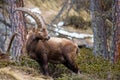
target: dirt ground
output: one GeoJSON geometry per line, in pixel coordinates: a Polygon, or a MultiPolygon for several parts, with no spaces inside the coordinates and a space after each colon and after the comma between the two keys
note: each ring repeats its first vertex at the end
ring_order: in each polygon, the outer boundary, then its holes
{"type": "MultiPolygon", "coordinates": [[[[20,69],[21,68],[15,67],[3,67],[5,68],[0,68],[0,80],[54,80],[52,78],[43,76],[43,75],[38,74],[36,75],[33,73],[29,73],[20,69]]],[[[29,68],[29,70],[30,70],[30,69],[29,68]]]]}

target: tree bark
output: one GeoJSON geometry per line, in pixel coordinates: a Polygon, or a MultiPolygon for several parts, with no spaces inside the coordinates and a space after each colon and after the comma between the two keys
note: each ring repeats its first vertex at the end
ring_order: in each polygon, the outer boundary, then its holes
{"type": "Polygon", "coordinates": [[[90,3],[91,7],[91,11],[92,25],[93,32],[94,38],[94,47],[93,52],[95,56],[103,56],[104,58],[108,58],[108,49],[106,36],[105,25],[105,20],[106,19],[102,18],[102,12],[101,5],[99,0],[91,0],[91,5],[90,3]]]}
{"type": "Polygon", "coordinates": [[[113,33],[112,37],[113,35],[112,39],[113,37],[112,42],[112,44],[111,47],[112,45],[111,50],[111,59],[114,63],[118,61],[119,59],[120,61],[120,0],[114,0],[113,9],[113,33]]]}
{"type": "Polygon", "coordinates": [[[23,0],[4,0],[8,5],[8,10],[10,15],[10,19],[12,27],[11,29],[12,33],[16,32],[20,34],[20,36],[17,36],[15,39],[12,51],[14,51],[12,53],[12,57],[15,59],[19,57],[19,56],[22,52],[22,48],[23,44],[25,41],[25,33],[24,20],[23,22],[24,18],[22,12],[17,12],[13,14],[12,12],[13,12],[15,8],[19,7],[23,7],[23,0]]]}

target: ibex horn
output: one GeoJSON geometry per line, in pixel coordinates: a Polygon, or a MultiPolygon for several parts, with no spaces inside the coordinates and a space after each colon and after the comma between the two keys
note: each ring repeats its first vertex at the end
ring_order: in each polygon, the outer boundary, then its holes
{"type": "Polygon", "coordinates": [[[31,12],[31,10],[27,8],[21,7],[17,8],[13,11],[13,15],[16,11],[21,11],[29,15],[33,18],[34,18],[37,24],[38,28],[42,28],[42,24],[40,20],[38,15],[37,15],[33,12],[31,12]]]}

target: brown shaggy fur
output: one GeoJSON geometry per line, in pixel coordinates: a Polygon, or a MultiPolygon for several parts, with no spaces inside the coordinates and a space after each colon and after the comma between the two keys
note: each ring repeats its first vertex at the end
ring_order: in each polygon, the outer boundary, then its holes
{"type": "MultiPolygon", "coordinates": [[[[41,34],[38,32],[32,32],[34,33],[30,33],[26,44],[26,48],[27,52],[30,57],[31,58],[37,61],[40,65],[43,71],[44,76],[45,75],[49,75],[48,72],[48,62],[53,63],[60,63],[64,65],[69,69],[76,73],[80,72],[79,71],[78,67],[75,62],[75,57],[77,56],[77,52],[78,48],[76,44],[69,40],[64,38],[57,38],[53,37],[48,40],[45,40],[42,36],[41,38],[41,34]]],[[[44,33],[45,32],[41,33],[44,34],[44,33]]]]}

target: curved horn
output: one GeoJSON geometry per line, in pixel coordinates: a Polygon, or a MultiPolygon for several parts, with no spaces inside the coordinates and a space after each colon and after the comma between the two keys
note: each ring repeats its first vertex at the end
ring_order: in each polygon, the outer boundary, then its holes
{"type": "Polygon", "coordinates": [[[16,35],[20,35],[19,34],[15,32],[12,36],[9,43],[6,53],[7,54],[9,54],[11,46],[12,46],[12,43],[16,35]]]}
{"type": "Polygon", "coordinates": [[[42,28],[42,24],[38,16],[33,12],[30,12],[32,11],[27,8],[21,7],[18,8],[15,8],[14,12],[13,10],[13,14],[17,11],[21,11],[29,15],[33,18],[34,18],[37,24],[38,28],[42,28]]]}

